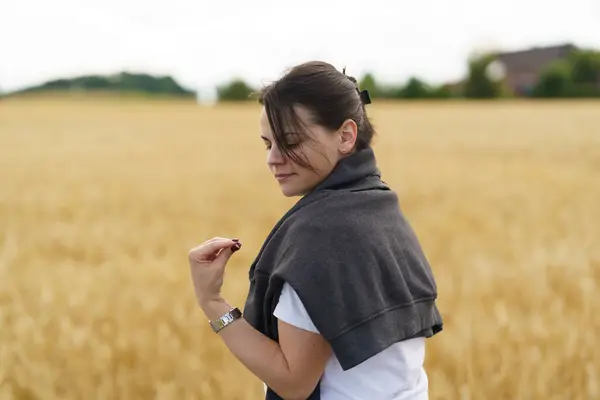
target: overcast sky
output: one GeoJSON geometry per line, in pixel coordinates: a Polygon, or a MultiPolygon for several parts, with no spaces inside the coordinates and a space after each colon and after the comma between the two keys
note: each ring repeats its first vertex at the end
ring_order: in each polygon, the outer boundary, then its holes
{"type": "Polygon", "coordinates": [[[304,0],[300,1],[252,0],[205,1],[200,0],[0,0],[0,88],[7,91],[59,77],[90,73],[109,73],[125,70],[172,75],[183,85],[195,90],[215,85],[234,76],[240,76],[255,84],[277,78],[284,69],[296,63],[310,59],[324,59],[358,77],[370,69],[383,81],[399,82],[413,75],[435,82],[457,79],[465,72],[465,58],[474,49],[491,47],[509,50],[533,46],[568,42],[600,49],[600,0],[368,0],[304,0]]]}

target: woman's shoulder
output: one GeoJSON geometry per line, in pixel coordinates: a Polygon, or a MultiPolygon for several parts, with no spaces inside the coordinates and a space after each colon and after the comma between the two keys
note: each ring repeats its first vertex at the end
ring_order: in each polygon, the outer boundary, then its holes
{"type": "Polygon", "coordinates": [[[357,218],[369,211],[374,209],[375,204],[361,199],[359,195],[346,192],[335,192],[335,191],[312,202],[302,206],[290,216],[290,228],[302,232],[312,231],[321,232],[330,231],[332,227],[349,227],[353,226],[360,227],[357,218]]]}
{"type": "Polygon", "coordinates": [[[316,333],[320,333],[319,332],[309,315],[301,299],[296,291],[289,283],[284,281],[280,294],[278,302],[273,313],[275,317],[293,326],[316,333]]]}

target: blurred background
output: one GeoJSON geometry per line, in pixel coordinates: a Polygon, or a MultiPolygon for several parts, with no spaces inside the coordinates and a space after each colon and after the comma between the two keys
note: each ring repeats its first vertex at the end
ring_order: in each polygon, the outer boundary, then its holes
{"type": "Polygon", "coordinates": [[[384,180],[398,192],[402,209],[419,236],[437,279],[445,330],[428,342],[426,363],[431,399],[600,399],[600,298],[600,34],[600,3],[596,0],[419,1],[415,2],[305,1],[297,4],[264,0],[217,2],[183,0],[157,1],[4,0],[0,5],[0,399],[263,399],[262,383],[244,368],[210,329],[195,300],[187,262],[187,250],[214,236],[239,237],[244,246],[229,262],[223,293],[229,303],[242,308],[248,288],[247,272],[269,230],[298,198],[284,198],[266,166],[259,126],[260,106],[249,96],[299,62],[320,59],[347,71],[374,100],[367,108],[377,131],[374,147],[384,180]]]}

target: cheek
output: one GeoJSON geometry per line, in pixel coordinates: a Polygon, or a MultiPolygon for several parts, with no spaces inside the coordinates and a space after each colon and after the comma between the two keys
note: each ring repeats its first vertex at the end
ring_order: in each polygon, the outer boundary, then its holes
{"type": "Polygon", "coordinates": [[[320,164],[326,164],[337,161],[338,155],[338,144],[329,140],[327,140],[320,143],[317,148],[313,150],[311,149],[314,153],[314,158],[317,158],[320,164]]]}
{"type": "Polygon", "coordinates": [[[331,143],[326,150],[326,152],[327,160],[322,160],[326,163],[327,167],[327,168],[332,169],[339,160],[340,156],[338,152],[338,148],[337,144],[331,143]]]}

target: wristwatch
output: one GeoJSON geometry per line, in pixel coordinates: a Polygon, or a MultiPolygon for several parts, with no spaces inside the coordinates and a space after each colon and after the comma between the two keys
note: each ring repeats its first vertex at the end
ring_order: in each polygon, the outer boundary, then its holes
{"type": "Polygon", "coordinates": [[[242,314],[238,307],[235,307],[218,319],[210,322],[210,324],[214,332],[217,333],[231,323],[238,319],[242,317],[242,314]]]}

